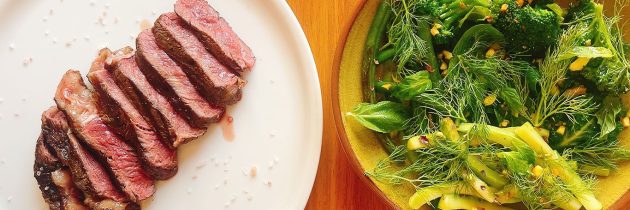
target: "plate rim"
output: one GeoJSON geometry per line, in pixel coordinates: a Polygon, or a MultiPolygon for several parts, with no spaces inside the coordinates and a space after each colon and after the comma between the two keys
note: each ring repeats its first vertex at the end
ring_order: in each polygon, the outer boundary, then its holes
{"type": "Polygon", "coordinates": [[[309,68],[305,75],[310,75],[310,80],[311,84],[307,86],[311,95],[309,97],[317,104],[314,104],[315,110],[309,110],[314,111],[311,115],[316,117],[310,119],[318,126],[315,128],[310,128],[310,130],[315,132],[318,141],[314,142],[316,149],[313,161],[308,168],[311,170],[306,173],[311,174],[309,178],[307,178],[308,185],[303,190],[304,195],[298,203],[302,203],[301,208],[304,209],[307,204],[313,189],[317,174],[320,162],[323,137],[323,107],[321,87],[319,80],[318,70],[314,58],[310,44],[296,16],[287,1],[281,1],[280,5],[285,13],[281,14],[291,23],[288,26],[292,31],[301,45],[300,48],[304,48],[303,60],[306,61],[309,68]]]}

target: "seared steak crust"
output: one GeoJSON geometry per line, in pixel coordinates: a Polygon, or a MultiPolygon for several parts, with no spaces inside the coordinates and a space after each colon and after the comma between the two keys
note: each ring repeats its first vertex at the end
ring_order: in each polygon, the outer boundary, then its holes
{"type": "Polygon", "coordinates": [[[35,155],[35,162],[33,168],[34,172],[34,176],[39,186],[39,188],[45,201],[49,206],[50,210],[61,210],[65,209],[64,204],[63,198],[61,190],[53,182],[51,175],[53,171],[61,169],[62,165],[60,161],[51,153],[44,143],[45,136],[44,133],[41,133],[38,139],[36,144],[35,155]]]}

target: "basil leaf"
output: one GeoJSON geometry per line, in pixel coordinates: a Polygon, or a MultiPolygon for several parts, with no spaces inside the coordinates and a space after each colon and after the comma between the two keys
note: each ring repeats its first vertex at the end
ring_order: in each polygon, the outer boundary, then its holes
{"type": "Polygon", "coordinates": [[[399,84],[394,87],[392,91],[392,95],[397,98],[403,100],[409,100],[423,93],[432,88],[432,84],[427,71],[421,71],[411,75],[405,77],[399,84]]]}
{"type": "Polygon", "coordinates": [[[402,130],[407,119],[409,119],[409,113],[406,107],[401,104],[389,101],[383,101],[376,104],[372,104],[364,103],[357,105],[353,111],[346,114],[351,116],[359,122],[363,126],[374,131],[382,133],[388,133],[393,131],[402,130]]]}
{"type": "Polygon", "coordinates": [[[622,108],[623,109],[621,100],[619,97],[607,96],[602,103],[602,106],[595,115],[597,119],[597,123],[601,126],[600,138],[604,136],[615,130],[617,122],[617,115],[622,112],[622,108]]]}
{"type": "Polygon", "coordinates": [[[508,106],[512,112],[513,113],[521,113],[525,111],[525,108],[524,103],[516,89],[512,88],[504,88],[498,91],[498,97],[504,101],[508,106]]]}

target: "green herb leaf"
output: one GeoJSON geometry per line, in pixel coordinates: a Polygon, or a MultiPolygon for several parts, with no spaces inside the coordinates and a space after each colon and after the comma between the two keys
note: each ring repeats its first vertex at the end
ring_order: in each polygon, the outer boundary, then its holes
{"type": "Polygon", "coordinates": [[[397,85],[393,88],[392,95],[397,98],[403,100],[409,100],[423,93],[432,88],[432,84],[429,75],[428,71],[421,71],[419,72],[408,76],[403,79],[400,84],[397,85]]]}
{"type": "Polygon", "coordinates": [[[597,123],[601,126],[600,138],[604,136],[615,130],[617,122],[617,115],[622,112],[622,103],[619,97],[609,96],[604,99],[601,109],[595,113],[597,119],[597,123]]]}
{"type": "Polygon", "coordinates": [[[558,60],[563,60],[570,59],[575,57],[592,58],[609,58],[613,57],[613,54],[611,50],[603,47],[593,47],[577,46],[563,54],[558,57],[558,60]]]}
{"type": "Polygon", "coordinates": [[[357,105],[353,111],[346,114],[351,116],[355,119],[362,125],[369,129],[382,133],[388,133],[393,131],[402,130],[407,119],[410,118],[407,108],[401,104],[389,101],[383,101],[376,104],[372,104],[364,103],[357,105]]]}
{"type": "Polygon", "coordinates": [[[504,88],[500,90],[499,90],[498,94],[499,98],[503,100],[508,106],[512,112],[513,114],[524,113],[525,109],[524,102],[520,95],[519,94],[516,89],[507,87],[509,88],[504,88]]]}

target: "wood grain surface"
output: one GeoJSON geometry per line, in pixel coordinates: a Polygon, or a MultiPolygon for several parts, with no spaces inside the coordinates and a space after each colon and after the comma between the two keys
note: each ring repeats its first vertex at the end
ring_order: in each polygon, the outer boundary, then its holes
{"type": "Polygon", "coordinates": [[[316,181],[308,203],[306,209],[313,210],[359,209],[364,210],[388,208],[382,200],[358,179],[358,175],[354,173],[340,145],[332,115],[331,94],[331,73],[334,69],[333,62],[340,37],[352,20],[354,12],[362,5],[363,0],[287,0],[298,19],[307,37],[314,55],[318,71],[323,100],[324,126],[322,151],[316,181]]]}

